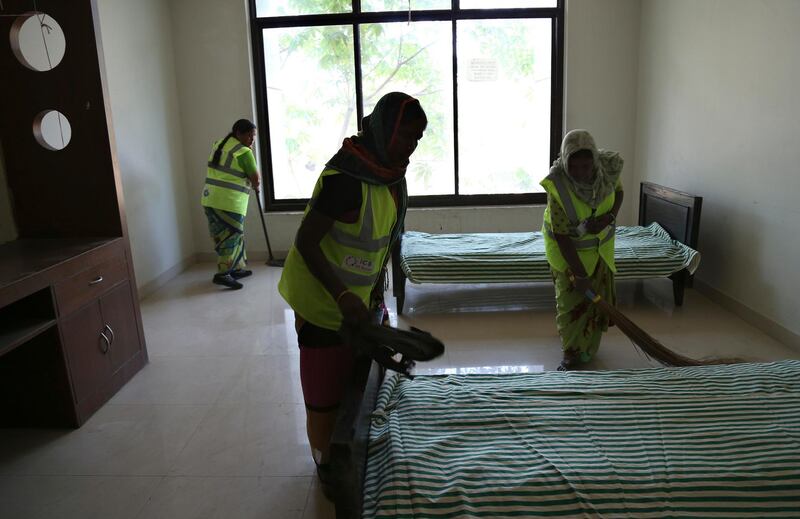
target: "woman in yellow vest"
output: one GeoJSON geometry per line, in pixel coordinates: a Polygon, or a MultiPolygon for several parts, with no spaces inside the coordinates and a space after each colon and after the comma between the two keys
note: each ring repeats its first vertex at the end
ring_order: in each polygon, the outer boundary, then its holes
{"type": "Polygon", "coordinates": [[[615,267],[614,256],[615,221],[623,200],[623,193],[620,181],[623,160],[618,153],[597,149],[593,137],[586,130],[572,130],[564,137],[559,158],[554,162],[549,174],[541,183],[547,193],[548,199],[543,228],[546,252],[555,284],[557,305],[557,323],[564,353],[558,370],[568,370],[590,360],[597,351],[603,332],[608,329],[609,319],[584,294],[589,288],[614,305],[616,298],[614,280],[615,267]]]}
{"type": "Polygon", "coordinates": [[[214,242],[217,255],[217,272],[212,279],[213,283],[233,289],[240,289],[244,286],[237,280],[251,275],[252,271],[246,269],[246,257],[244,241],[244,222],[249,200],[250,187],[258,191],[260,184],[260,178],[252,148],[255,138],[256,126],[247,119],[240,119],[234,124],[230,133],[223,139],[214,143],[208,162],[207,176],[201,200],[208,222],[210,234],[214,242]]]}
{"type": "Polygon", "coordinates": [[[294,310],[300,353],[300,376],[307,412],[307,434],[320,479],[326,483],[329,442],[342,396],[353,370],[353,352],[338,333],[343,324],[355,324],[368,319],[368,309],[377,297],[382,300],[382,273],[392,245],[403,225],[407,204],[405,173],[411,157],[427,125],[427,119],[419,101],[403,93],[393,92],[381,97],[371,114],[362,119],[362,131],[357,135],[344,140],[342,147],[327,163],[316,184],[294,243],[288,253],[278,290],[294,310]]]}

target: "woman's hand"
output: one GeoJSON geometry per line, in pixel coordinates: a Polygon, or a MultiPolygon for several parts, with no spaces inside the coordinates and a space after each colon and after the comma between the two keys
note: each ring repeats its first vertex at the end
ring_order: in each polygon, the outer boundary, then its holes
{"type": "Polygon", "coordinates": [[[592,289],[591,279],[587,277],[579,277],[575,276],[573,279],[573,283],[575,290],[584,295],[587,291],[592,289]]]}
{"type": "Polygon", "coordinates": [[[255,173],[255,175],[249,177],[250,182],[253,188],[257,193],[260,189],[261,180],[259,175],[255,173]]]}
{"type": "Polygon", "coordinates": [[[598,217],[592,217],[587,219],[585,227],[588,233],[593,234],[597,234],[603,231],[607,227],[613,223],[614,219],[612,213],[607,213],[598,217]]]}
{"type": "Polygon", "coordinates": [[[369,320],[369,313],[367,308],[363,301],[355,294],[346,290],[338,297],[337,304],[342,314],[345,323],[351,325],[356,325],[362,322],[369,320]]]}

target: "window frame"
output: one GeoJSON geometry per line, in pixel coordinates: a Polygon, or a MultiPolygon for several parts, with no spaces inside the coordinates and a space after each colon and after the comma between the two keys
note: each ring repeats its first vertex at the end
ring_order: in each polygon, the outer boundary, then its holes
{"type": "Polygon", "coordinates": [[[267,97],[267,84],[263,35],[265,29],[337,25],[352,25],[353,31],[357,124],[360,129],[363,112],[363,92],[362,87],[359,25],[364,24],[398,22],[451,21],[453,57],[453,134],[455,194],[442,195],[419,195],[409,197],[409,206],[431,208],[441,207],[546,204],[546,193],[491,194],[459,195],[458,102],[457,22],[462,20],[503,19],[534,19],[549,18],[551,22],[551,99],[550,122],[550,163],[556,158],[560,150],[563,128],[563,97],[565,0],[557,0],[557,7],[539,8],[460,9],[460,0],[451,0],[451,8],[443,10],[376,12],[360,12],[361,0],[352,0],[352,12],[346,13],[266,17],[257,17],[256,0],[248,0],[255,87],[256,110],[263,180],[265,187],[265,212],[304,210],[309,199],[275,199],[267,97]]]}

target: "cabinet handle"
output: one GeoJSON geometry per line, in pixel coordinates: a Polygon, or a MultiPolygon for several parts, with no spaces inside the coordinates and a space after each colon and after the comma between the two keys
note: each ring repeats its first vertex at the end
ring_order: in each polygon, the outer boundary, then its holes
{"type": "Polygon", "coordinates": [[[105,343],[105,347],[101,346],[101,352],[105,354],[107,354],[109,350],[110,344],[110,342],[108,338],[103,331],[102,333],[101,331],[100,335],[102,339],[103,339],[105,343]]]}
{"type": "Polygon", "coordinates": [[[98,276],[98,277],[88,283],[89,285],[90,286],[95,285],[100,283],[104,280],[103,276],[98,276]]]}
{"type": "Polygon", "coordinates": [[[115,335],[113,329],[109,326],[111,325],[106,324],[105,327],[105,329],[109,332],[110,336],[110,345],[113,345],[113,343],[115,339],[115,335]]]}

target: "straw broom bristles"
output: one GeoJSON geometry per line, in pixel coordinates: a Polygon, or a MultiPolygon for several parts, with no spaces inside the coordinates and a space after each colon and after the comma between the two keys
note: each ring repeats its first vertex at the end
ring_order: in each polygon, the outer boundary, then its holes
{"type": "Polygon", "coordinates": [[[717,357],[700,360],[689,358],[674,352],[666,347],[643,330],[616,308],[591,290],[587,290],[586,297],[596,304],[633,343],[638,348],[648,356],[667,366],[695,366],[729,364],[744,362],[742,359],[717,357]]]}

